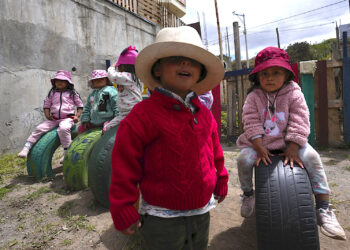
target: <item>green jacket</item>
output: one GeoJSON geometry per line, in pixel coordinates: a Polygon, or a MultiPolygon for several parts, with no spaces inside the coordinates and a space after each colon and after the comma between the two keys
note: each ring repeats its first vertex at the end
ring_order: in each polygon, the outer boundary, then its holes
{"type": "Polygon", "coordinates": [[[91,123],[96,126],[103,125],[104,122],[109,121],[115,117],[118,113],[117,102],[117,90],[112,86],[107,86],[102,89],[94,89],[92,93],[88,97],[81,116],[81,122],[83,123],[87,122],[91,123]]]}

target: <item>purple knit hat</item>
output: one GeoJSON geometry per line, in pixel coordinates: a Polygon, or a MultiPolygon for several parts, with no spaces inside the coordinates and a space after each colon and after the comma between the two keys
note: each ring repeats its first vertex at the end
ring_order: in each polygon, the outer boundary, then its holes
{"type": "Polygon", "coordinates": [[[59,70],[58,72],[57,70],[55,77],[54,76],[51,80],[52,85],[55,85],[55,81],[56,79],[60,80],[64,80],[69,81],[67,82],[73,85],[75,84],[72,81],[72,76],[70,72],[63,70],[59,70]]]}
{"type": "Polygon", "coordinates": [[[291,72],[295,79],[295,75],[292,69],[290,62],[290,58],[288,54],[282,49],[275,47],[267,47],[258,53],[255,59],[255,66],[253,70],[249,75],[249,78],[252,82],[255,78],[257,73],[266,69],[270,67],[277,66],[281,67],[291,72]]]}
{"type": "Polygon", "coordinates": [[[135,64],[136,59],[138,55],[138,51],[137,51],[135,46],[129,46],[129,47],[123,50],[119,57],[115,67],[117,67],[122,64],[133,65],[135,64]]]}

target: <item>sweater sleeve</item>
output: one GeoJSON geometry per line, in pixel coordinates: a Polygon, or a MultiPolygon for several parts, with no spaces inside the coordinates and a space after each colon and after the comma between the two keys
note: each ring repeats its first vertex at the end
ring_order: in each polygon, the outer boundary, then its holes
{"type": "Polygon", "coordinates": [[[253,92],[247,96],[247,97],[243,107],[242,119],[243,123],[244,132],[248,140],[252,140],[250,139],[258,135],[264,135],[263,123],[260,118],[258,106],[256,102],[256,101],[259,97],[253,92]]]}
{"type": "Polygon", "coordinates": [[[134,110],[120,123],[112,152],[112,174],[110,187],[109,191],[110,209],[115,228],[121,231],[133,225],[140,217],[134,206],[139,197],[139,192],[138,185],[142,178],[143,173],[142,162],[145,148],[151,139],[155,131],[150,124],[146,117],[143,112],[136,112],[134,110]]]}
{"type": "Polygon", "coordinates": [[[81,119],[80,119],[82,123],[87,122],[91,121],[90,120],[90,109],[91,111],[90,97],[94,94],[92,93],[88,96],[86,104],[84,105],[83,110],[81,117],[81,119]]]}
{"type": "Polygon", "coordinates": [[[214,154],[214,158],[215,166],[217,173],[217,181],[216,186],[214,192],[215,195],[219,196],[224,197],[227,195],[228,191],[228,173],[224,165],[224,157],[222,148],[220,144],[218,135],[216,122],[213,118],[212,124],[213,122],[213,130],[212,137],[214,154]]]}
{"type": "Polygon", "coordinates": [[[115,69],[116,68],[112,66],[108,68],[108,76],[111,82],[116,84],[119,85],[130,85],[128,86],[135,85],[134,79],[133,81],[132,77],[132,74],[128,72],[119,72],[115,69]]]}
{"type": "Polygon", "coordinates": [[[46,109],[50,109],[52,105],[53,92],[51,92],[50,95],[45,98],[43,108],[46,109]]]}
{"type": "Polygon", "coordinates": [[[304,146],[307,142],[310,131],[309,112],[303,93],[299,90],[295,90],[293,97],[289,106],[290,107],[289,112],[289,116],[287,128],[286,135],[285,137],[286,141],[291,141],[296,143],[301,146],[304,146]]]}
{"type": "Polygon", "coordinates": [[[75,91],[73,95],[74,100],[74,104],[75,104],[77,108],[83,108],[83,106],[84,106],[80,96],[78,92],[75,91]]]}

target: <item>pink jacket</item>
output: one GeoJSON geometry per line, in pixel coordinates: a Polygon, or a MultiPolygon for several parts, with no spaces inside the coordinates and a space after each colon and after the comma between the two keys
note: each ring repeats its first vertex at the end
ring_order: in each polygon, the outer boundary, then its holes
{"type": "Polygon", "coordinates": [[[51,91],[44,101],[44,109],[50,109],[50,112],[53,117],[57,119],[61,119],[66,118],[70,115],[74,115],[75,114],[75,110],[76,108],[80,108],[82,109],[84,105],[79,95],[76,91],[73,92],[69,90],[63,92],[57,91],[51,91]]]}
{"type": "MultiPolygon", "coordinates": [[[[298,84],[292,81],[290,84],[284,85],[277,94],[275,107],[276,111],[274,116],[272,112],[269,113],[267,108],[268,104],[267,93],[260,88],[254,89],[247,97],[243,107],[243,115],[244,133],[240,135],[237,141],[237,145],[242,148],[253,146],[251,142],[252,138],[258,136],[262,136],[263,145],[269,150],[282,149],[286,146],[286,141],[291,141],[303,146],[307,143],[309,132],[310,134],[309,111],[304,96],[298,84]]],[[[276,93],[269,93],[269,98],[270,102],[273,102],[276,93]]]]}

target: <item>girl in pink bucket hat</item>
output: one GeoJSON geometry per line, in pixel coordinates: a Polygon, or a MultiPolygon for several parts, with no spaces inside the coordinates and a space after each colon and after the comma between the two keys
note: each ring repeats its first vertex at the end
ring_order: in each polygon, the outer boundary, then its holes
{"type": "Polygon", "coordinates": [[[133,234],[138,227],[143,240],[142,249],[207,249],[210,219],[209,211],[216,206],[215,200],[221,202],[226,198],[228,187],[228,174],[224,164],[223,152],[219,141],[216,122],[210,111],[202,104],[197,96],[206,93],[217,85],[224,77],[224,67],[219,59],[204,48],[200,37],[196,30],[187,26],[175,28],[164,28],[157,34],[155,42],[142,50],[135,61],[136,74],[152,93],[150,97],[135,105],[131,111],[121,122],[118,129],[112,154],[112,175],[109,195],[111,215],[116,229],[126,234],[133,234]],[[141,194],[139,211],[134,206],[141,194]]]}
{"type": "Polygon", "coordinates": [[[118,126],[121,121],[128,115],[134,106],[138,103],[142,101],[143,84],[137,77],[135,73],[135,69],[134,65],[137,57],[138,56],[138,52],[134,46],[130,46],[125,49],[121,53],[115,66],[109,67],[108,72],[109,78],[112,83],[116,84],[118,91],[117,104],[119,112],[118,115],[109,122],[106,122],[103,128],[104,132],[113,127],[118,126]]]}
{"type": "Polygon", "coordinates": [[[248,77],[254,84],[248,94],[243,107],[243,115],[244,133],[239,136],[236,144],[242,149],[237,158],[238,171],[242,192],[243,190],[241,213],[242,217],[250,217],[254,211],[255,201],[252,180],[252,171],[253,165],[258,165],[261,161],[266,164],[271,163],[270,156],[272,156],[271,150],[281,150],[285,153],[279,154],[285,157],[284,166],[289,162],[292,169],[294,161],[302,167],[305,167],[309,176],[316,199],[316,205],[317,219],[323,233],[331,238],[346,239],[345,232],[339,224],[333,211],[329,204],[329,197],[330,191],[324,169],[319,155],[312,146],[308,144],[308,136],[310,132],[309,111],[303,94],[298,84],[293,81],[295,75],[290,64],[290,58],[284,50],[274,47],[267,47],[258,53],[255,59],[255,67],[248,77]]]}
{"type": "MultiPolygon", "coordinates": [[[[60,69],[51,80],[52,87],[47,96],[44,102],[44,113],[47,120],[38,125],[27,140],[24,147],[18,156],[25,158],[28,154],[33,145],[37,142],[42,135],[56,127],[58,127],[57,132],[65,153],[71,142],[71,136],[70,131],[73,125],[78,122],[83,109],[83,104],[79,94],[75,91],[71,73],[60,69]]],[[[64,156],[63,156],[60,163],[62,163],[64,156]]]]}
{"type": "Polygon", "coordinates": [[[81,120],[82,125],[78,126],[78,132],[79,134],[89,129],[97,127],[101,127],[102,129],[104,123],[109,121],[113,119],[118,113],[117,102],[117,90],[113,86],[108,77],[108,73],[104,70],[93,70],[90,78],[88,81],[88,86],[94,89],[88,97],[82,113],[81,120]]]}

